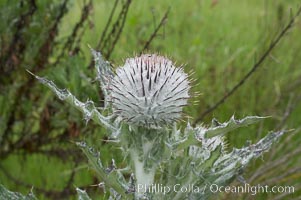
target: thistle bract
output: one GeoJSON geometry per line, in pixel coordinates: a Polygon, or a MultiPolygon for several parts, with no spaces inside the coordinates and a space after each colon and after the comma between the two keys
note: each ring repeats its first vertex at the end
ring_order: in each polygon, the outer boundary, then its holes
{"type": "Polygon", "coordinates": [[[116,76],[113,78],[111,86],[111,99],[114,113],[120,116],[129,123],[150,127],[158,127],[163,124],[168,124],[180,118],[182,111],[182,107],[186,105],[189,97],[189,89],[190,89],[188,77],[181,67],[175,67],[171,61],[165,57],[153,54],[146,54],[138,57],[127,59],[124,66],[121,67],[116,70],[116,76]]]}

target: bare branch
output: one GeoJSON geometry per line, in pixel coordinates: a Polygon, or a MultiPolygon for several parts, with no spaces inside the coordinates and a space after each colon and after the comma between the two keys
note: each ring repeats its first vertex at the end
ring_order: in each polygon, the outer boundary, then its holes
{"type": "Polygon", "coordinates": [[[23,14],[20,15],[16,24],[16,30],[14,33],[13,39],[11,40],[10,44],[6,53],[0,53],[4,55],[0,57],[0,70],[4,72],[8,71],[9,73],[15,66],[15,64],[13,60],[13,54],[16,55],[20,55],[24,52],[25,48],[25,43],[23,35],[24,33],[24,29],[29,26],[33,16],[37,9],[36,1],[34,0],[30,0],[28,1],[29,5],[28,11],[23,14]],[[17,49],[18,53],[15,52],[17,49]]]}
{"type": "MultiPolygon", "coordinates": [[[[38,68],[43,68],[48,62],[48,58],[51,54],[53,49],[54,43],[54,41],[57,35],[58,31],[58,27],[62,19],[66,13],[67,11],[67,6],[68,0],[65,0],[61,5],[59,11],[59,13],[55,20],[53,25],[52,26],[49,30],[46,39],[42,45],[39,50],[39,54],[38,54],[36,63],[38,68]]],[[[34,70],[35,73],[38,70],[34,70]]]]}
{"type": "Polygon", "coordinates": [[[104,39],[108,30],[109,27],[112,21],[112,19],[114,15],[116,8],[118,4],[119,0],[115,0],[115,2],[111,11],[109,18],[103,31],[99,42],[96,47],[96,49],[100,49],[98,48],[102,47],[102,43],[104,42],[104,39]]]}
{"type": "Polygon", "coordinates": [[[158,34],[158,32],[165,23],[167,20],[170,9],[169,7],[168,9],[165,13],[160,22],[153,32],[150,36],[149,38],[145,44],[141,51],[141,53],[147,49],[148,49],[150,44],[153,40],[158,34]]]}
{"type": "MultiPolygon", "coordinates": [[[[132,1],[131,0],[127,0],[127,1],[123,3],[121,10],[115,22],[112,26],[111,30],[107,35],[108,28],[110,25],[112,21],[113,16],[119,0],[116,0],[104,30],[102,33],[101,38],[95,49],[101,51],[104,57],[108,60],[112,53],[118,40],[119,40],[121,34],[125,23],[128,11],[132,1]]],[[[88,66],[90,68],[92,68],[93,64],[93,60],[92,59],[88,66]]]]}
{"type": "Polygon", "coordinates": [[[112,52],[122,32],[126,19],[127,15],[131,2],[131,0],[127,0],[123,5],[122,9],[118,17],[118,19],[113,26],[112,29],[111,33],[108,36],[107,40],[104,41],[104,47],[107,45],[105,44],[111,40],[113,40],[109,45],[108,43],[107,51],[105,54],[106,59],[109,59],[112,52]]]}
{"type": "Polygon", "coordinates": [[[80,20],[76,23],[70,36],[69,36],[67,41],[62,49],[60,54],[57,58],[54,65],[58,64],[66,51],[67,49],[67,52],[70,52],[73,44],[74,44],[77,37],[82,38],[83,34],[83,31],[80,35],[79,32],[80,28],[82,28],[84,24],[87,20],[92,9],[92,0],[90,0],[88,3],[83,6],[80,20]]]}

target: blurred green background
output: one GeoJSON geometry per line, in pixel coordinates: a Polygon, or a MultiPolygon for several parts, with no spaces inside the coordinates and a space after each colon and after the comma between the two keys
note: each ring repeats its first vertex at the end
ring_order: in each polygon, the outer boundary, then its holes
{"type": "MultiPolygon", "coordinates": [[[[194,97],[185,112],[191,123],[230,91],[254,65],[297,11],[301,0],[185,0],[148,1],[134,0],[63,0],[0,0],[0,183],[12,190],[26,193],[32,188],[39,199],[75,199],[75,187],[85,188],[92,197],[100,199],[104,191],[94,185],[100,182],[89,168],[87,160],[73,142],[85,140],[99,148],[106,163],[113,157],[122,165],[119,150],[106,143],[105,131],[92,122],[86,124],[80,113],[55,97],[50,91],[31,77],[26,69],[55,81],[62,88],[67,88],[81,100],[91,99],[102,106],[102,95],[95,79],[95,75],[88,45],[102,52],[113,66],[121,66],[126,58],[143,52],[148,53],[156,52],[169,57],[179,65],[183,64],[194,80],[193,92],[202,93],[194,97]]],[[[276,193],[266,193],[253,196],[249,194],[219,194],[217,199],[301,199],[301,139],[299,130],[301,122],[301,19],[300,16],[258,69],[235,93],[216,109],[204,117],[200,123],[209,124],[213,117],[222,122],[228,120],[233,114],[237,119],[248,115],[271,116],[262,123],[236,131],[227,135],[229,149],[245,145],[246,141],[255,142],[270,131],[280,129],[292,130],[267,153],[262,158],[255,161],[244,171],[244,178],[251,185],[287,185],[296,187],[294,194],[276,193]]],[[[232,184],[240,184],[237,180],[232,184]]]]}

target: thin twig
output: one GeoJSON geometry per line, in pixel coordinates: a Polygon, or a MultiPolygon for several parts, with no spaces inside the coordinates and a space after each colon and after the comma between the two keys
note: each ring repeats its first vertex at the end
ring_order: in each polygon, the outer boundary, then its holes
{"type": "Polygon", "coordinates": [[[12,71],[15,66],[15,65],[10,62],[13,62],[13,55],[17,55],[18,56],[22,54],[24,52],[25,48],[25,43],[23,35],[25,31],[23,30],[28,27],[31,21],[33,16],[37,9],[36,1],[34,0],[28,0],[29,6],[29,8],[27,12],[23,14],[21,14],[15,26],[16,28],[16,32],[15,30],[13,38],[10,43],[10,44],[6,53],[3,53],[3,56],[1,56],[0,61],[0,70],[3,70],[3,72],[10,71],[12,71]],[[12,66],[12,69],[9,68],[12,66]]]}
{"type": "Polygon", "coordinates": [[[292,97],[290,99],[284,114],[281,121],[280,122],[276,127],[276,130],[278,130],[282,128],[287,120],[291,114],[295,109],[298,104],[300,103],[301,99],[301,95],[300,95],[295,99],[294,103],[292,97]]]}
{"type": "Polygon", "coordinates": [[[59,13],[56,18],[51,28],[49,29],[47,38],[46,39],[42,45],[39,50],[39,54],[38,54],[36,63],[37,68],[32,70],[35,72],[39,69],[42,69],[48,62],[48,58],[51,54],[53,49],[54,41],[58,33],[58,28],[61,21],[67,11],[67,4],[69,0],[65,0],[61,5],[59,11],[59,13]]]}
{"type": "Polygon", "coordinates": [[[104,43],[104,39],[108,30],[109,27],[112,21],[112,19],[114,15],[116,8],[118,4],[119,0],[115,0],[115,2],[112,9],[108,20],[103,31],[100,39],[98,45],[97,43],[96,49],[100,49],[102,46],[103,41],[104,43]]]}
{"type": "Polygon", "coordinates": [[[70,36],[69,36],[67,41],[62,49],[60,54],[54,64],[55,65],[57,65],[66,52],[70,52],[73,44],[79,34],[79,37],[80,38],[82,38],[83,34],[80,34],[79,33],[80,27],[81,29],[88,18],[90,13],[91,13],[92,7],[92,0],[91,0],[86,4],[84,5],[82,9],[81,16],[80,20],[76,23],[70,36]]]}
{"type": "MultiPolygon", "coordinates": [[[[298,166],[292,167],[286,170],[282,173],[278,173],[277,176],[273,176],[272,178],[262,181],[261,185],[271,185],[275,183],[280,183],[278,182],[283,181],[283,179],[287,178],[295,174],[299,174],[301,172],[301,168],[300,165],[296,165],[298,166]]],[[[278,169],[276,168],[273,169],[276,171],[275,169],[277,169],[278,172],[278,169]]]]}
{"type": "MultiPolygon", "coordinates": [[[[53,45],[59,24],[67,9],[66,5],[68,0],[65,0],[61,5],[59,14],[58,14],[53,25],[49,30],[46,38],[39,50],[39,54],[37,57],[35,66],[38,66],[32,70],[35,72],[42,69],[42,68],[46,63],[49,56],[51,54],[53,45]]],[[[15,37],[21,37],[16,40],[16,44],[22,38],[21,34],[26,25],[28,26],[29,22],[29,18],[33,16],[35,12],[38,8],[37,8],[35,0],[30,0],[31,6],[29,11],[25,14],[20,16],[20,23],[15,34],[15,37]]],[[[13,107],[16,108],[19,102],[20,104],[20,99],[19,97],[25,94],[29,94],[28,90],[30,90],[33,83],[35,79],[33,77],[29,77],[17,90],[16,94],[14,99],[11,99],[13,107]]],[[[15,109],[10,116],[8,120],[8,124],[3,132],[4,132],[2,139],[4,142],[10,132],[9,130],[11,129],[14,121],[14,112],[19,112],[15,109]]],[[[19,50],[15,55],[22,55],[23,51],[19,50]]],[[[16,46],[15,43],[12,48],[16,46]]],[[[12,55],[8,55],[9,57],[12,55]]],[[[6,61],[9,62],[9,60],[6,61]]]]}
{"type": "Polygon", "coordinates": [[[289,160],[295,157],[301,153],[301,148],[298,148],[293,151],[286,154],[284,154],[286,155],[277,159],[277,160],[265,162],[267,163],[263,165],[256,170],[248,180],[248,182],[254,182],[258,177],[262,177],[263,175],[268,173],[269,172],[273,169],[277,168],[277,166],[283,166],[288,163],[289,160]]]}
{"type": "Polygon", "coordinates": [[[287,199],[295,200],[299,200],[301,199],[300,195],[297,196],[293,199],[292,198],[292,192],[295,193],[301,193],[299,192],[301,189],[301,184],[294,184],[294,191],[286,192],[281,193],[276,195],[276,196],[271,199],[274,200],[280,200],[287,199]]]}
{"type": "Polygon", "coordinates": [[[273,40],[268,48],[262,55],[259,60],[255,63],[249,72],[235,85],[231,90],[212,106],[206,110],[202,113],[200,115],[194,122],[193,124],[194,126],[198,123],[203,120],[204,117],[216,109],[228,99],[237,89],[241,87],[250,76],[259,68],[266,59],[271,52],[284,36],[290,29],[294,23],[296,18],[300,15],[301,11],[301,6],[300,6],[296,14],[291,18],[289,22],[280,33],[276,38],[277,39],[273,40]]]}
{"type": "MultiPolygon", "coordinates": [[[[112,53],[117,42],[118,41],[123,29],[126,19],[127,15],[131,2],[131,0],[127,0],[124,4],[120,13],[118,19],[115,24],[114,24],[111,32],[108,36],[108,40],[113,39],[113,40],[109,46],[108,44],[108,49],[106,53],[104,55],[106,59],[109,59],[112,53]],[[121,20],[121,25],[120,23],[121,20]]],[[[106,44],[106,41],[105,42],[106,44]]]]}
{"type": "Polygon", "coordinates": [[[165,23],[168,17],[168,16],[170,9],[169,7],[168,9],[165,13],[160,22],[153,32],[150,36],[149,38],[145,44],[141,51],[141,53],[145,51],[145,50],[149,48],[149,46],[153,39],[157,36],[158,32],[160,29],[165,23]]]}
{"type": "MultiPolygon", "coordinates": [[[[99,42],[96,47],[96,49],[101,51],[104,57],[108,60],[113,51],[116,44],[119,39],[123,29],[128,11],[131,4],[131,0],[126,0],[128,1],[124,2],[120,12],[115,22],[112,26],[111,30],[107,35],[107,32],[112,21],[113,16],[118,3],[119,3],[119,0],[116,0],[113,7],[106,25],[105,28],[102,33],[101,38],[99,42]]],[[[92,68],[94,62],[93,58],[87,67],[92,68]]]]}

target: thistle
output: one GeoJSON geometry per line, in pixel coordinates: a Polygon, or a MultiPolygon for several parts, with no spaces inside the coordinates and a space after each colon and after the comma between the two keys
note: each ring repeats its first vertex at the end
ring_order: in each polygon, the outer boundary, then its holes
{"type": "MultiPolygon", "coordinates": [[[[211,126],[198,125],[193,128],[188,122],[184,127],[180,127],[175,123],[181,116],[183,106],[187,105],[190,87],[188,76],[181,67],[177,67],[167,58],[157,55],[143,55],[127,59],[124,66],[118,67],[114,73],[109,63],[103,59],[102,55],[98,52],[91,50],[95,60],[95,66],[99,82],[105,98],[105,106],[101,109],[97,109],[92,101],[81,102],[67,90],[60,89],[51,81],[34,75],[39,81],[51,89],[61,100],[65,100],[83,113],[86,120],[91,119],[95,122],[107,128],[109,137],[116,142],[126,157],[127,167],[121,170],[112,158],[112,164],[104,167],[100,154],[84,142],[76,143],[84,152],[98,176],[103,186],[109,191],[110,199],[206,199],[213,194],[209,190],[205,190],[208,185],[213,184],[224,186],[230,184],[233,179],[241,174],[242,170],[248,163],[252,159],[260,156],[271,147],[272,143],[278,139],[285,132],[281,131],[270,133],[258,142],[242,148],[229,150],[225,146],[224,135],[237,128],[261,121],[264,117],[250,116],[238,121],[233,117],[227,122],[221,123],[214,119],[211,126]],[[197,193],[193,190],[174,190],[176,185],[187,188],[191,185],[201,190],[197,193]],[[153,184],[172,189],[169,191],[155,191],[151,190],[153,184]],[[104,113],[111,113],[105,117],[104,113]],[[126,177],[130,177],[127,181],[126,177]]],[[[78,188],[79,194],[84,194],[88,198],[86,193],[78,188]]]]}
{"type": "Polygon", "coordinates": [[[170,124],[179,118],[182,112],[182,107],[186,105],[189,97],[188,92],[190,88],[188,79],[182,68],[175,67],[170,60],[162,56],[145,54],[138,57],[127,59],[124,66],[117,69],[115,77],[113,78],[110,90],[113,112],[121,116],[123,120],[131,124],[139,125],[147,127],[158,127],[164,125],[170,124]]]}

